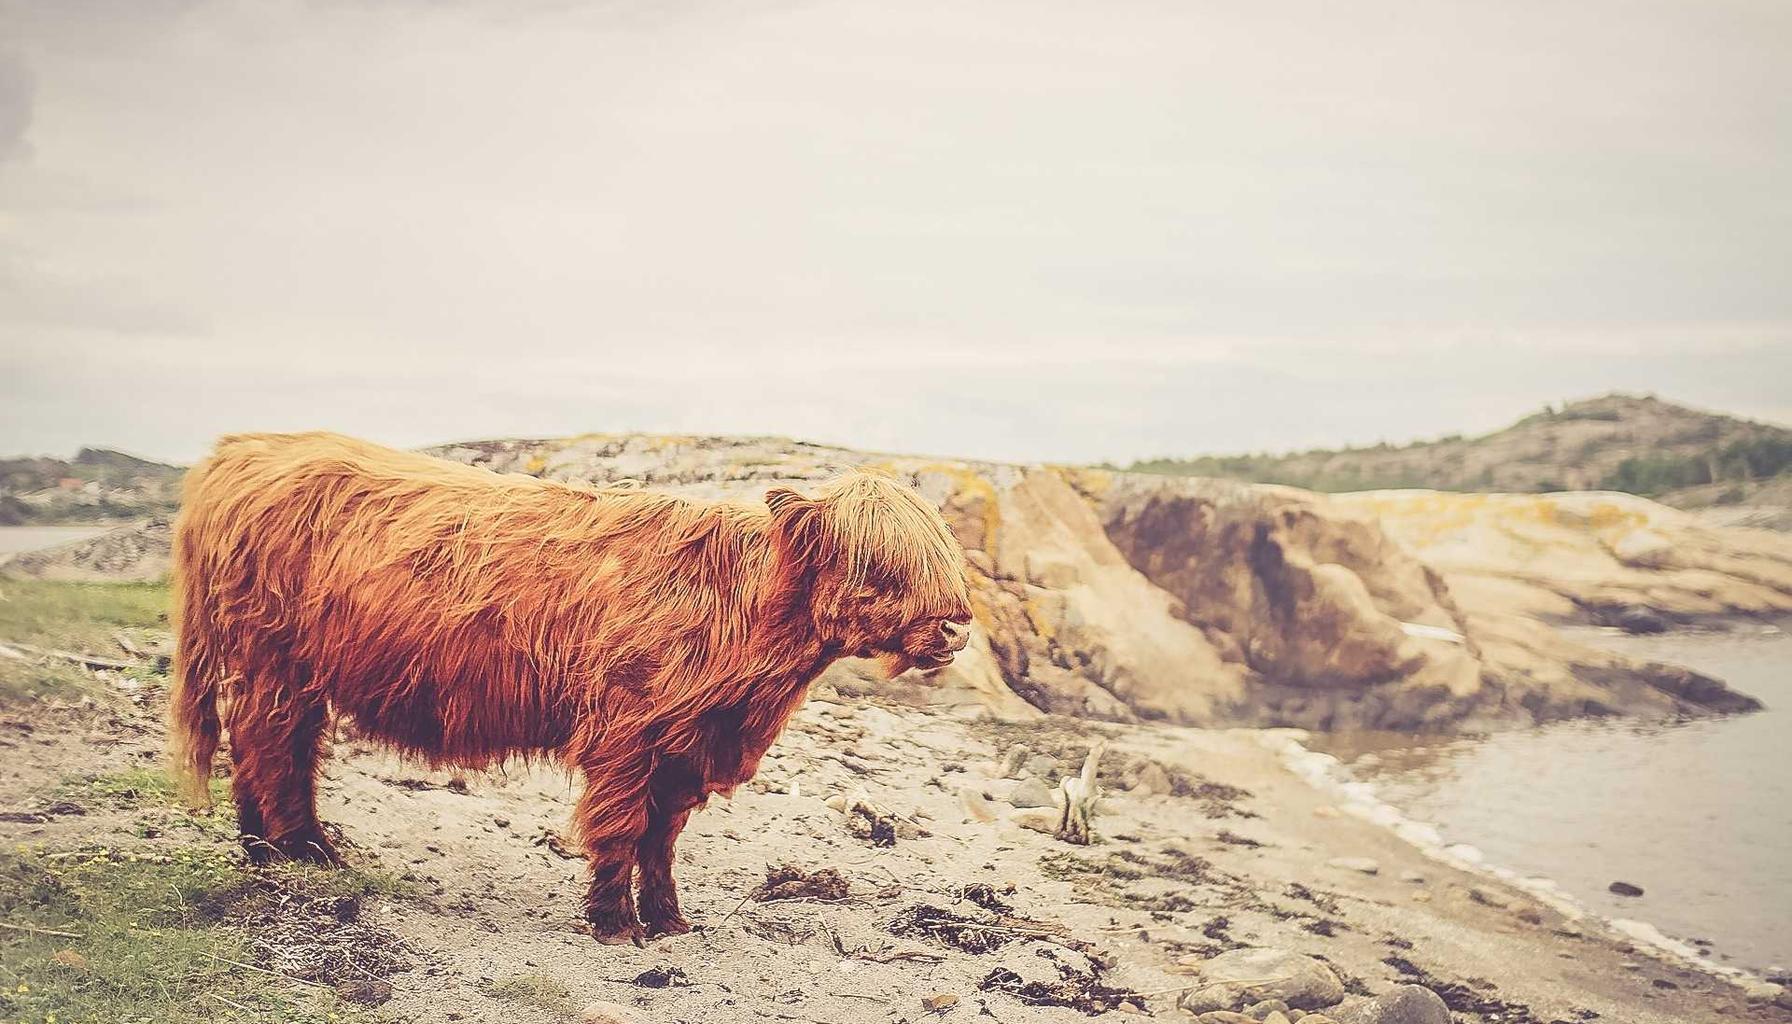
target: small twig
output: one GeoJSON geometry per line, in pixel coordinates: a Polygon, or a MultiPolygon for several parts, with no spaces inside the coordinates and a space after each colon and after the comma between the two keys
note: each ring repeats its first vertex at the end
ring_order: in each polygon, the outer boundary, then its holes
{"type": "Polygon", "coordinates": [[[754,892],[750,891],[747,895],[742,898],[722,919],[712,926],[705,926],[703,930],[707,933],[712,930],[718,930],[740,911],[752,898],[754,892]]]}
{"type": "Polygon", "coordinates": [[[219,962],[298,984],[319,988],[329,989],[331,986],[318,982],[294,977],[205,951],[197,950],[201,955],[219,962]]]}
{"type": "Polygon", "coordinates": [[[233,1001],[215,993],[207,993],[208,996],[226,1005],[245,1013],[250,1013],[254,1011],[251,1008],[242,1004],[233,1001]]]}
{"type": "Polygon", "coordinates": [[[128,670],[133,669],[148,670],[154,668],[150,664],[138,662],[129,662],[55,649],[39,647],[14,641],[4,641],[5,646],[21,651],[71,662],[89,668],[116,670],[128,670]]]}
{"type": "Polygon", "coordinates": [[[78,939],[84,937],[82,934],[27,925],[22,925],[0,922],[0,928],[13,931],[35,934],[78,939]]]}

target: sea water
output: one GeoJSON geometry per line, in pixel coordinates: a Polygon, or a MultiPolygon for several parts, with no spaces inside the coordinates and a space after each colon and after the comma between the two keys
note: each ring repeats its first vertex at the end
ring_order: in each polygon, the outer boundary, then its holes
{"type": "Polygon", "coordinates": [[[1309,746],[1336,755],[1384,801],[1414,819],[1435,823],[1446,841],[1478,847],[1489,864],[1552,879],[1581,905],[1607,918],[1641,920],[1702,950],[1711,962],[1757,973],[1783,973],[1792,960],[1792,634],[1750,623],[1730,630],[1637,637],[1591,630],[1575,630],[1577,639],[1636,657],[1678,663],[1714,676],[1766,703],[1765,712],[1657,725],[1614,719],[1569,722],[1471,739],[1427,741],[1377,734],[1314,736],[1309,746]],[[1642,897],[1627,897],[1609,891],[1618,880],[1643,888],[1642,897]]]}

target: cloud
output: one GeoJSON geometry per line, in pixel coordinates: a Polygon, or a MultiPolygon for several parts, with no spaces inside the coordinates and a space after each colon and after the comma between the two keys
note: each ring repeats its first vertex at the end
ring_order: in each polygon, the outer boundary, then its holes
{"type": "Polygon", "coordinates": [[[1792,50],[1792,8],[1742,0],[1678,3],[1352,5],[1285,0],[1247,8],[1176,5],[773,3],[754,4],[80,3],[17,7],[19,89],[0,64],[0,127],[16,107],[28,146],[0,164],[0,212],[12,254],[0,267],[0,326],[11,399],[29,402],[25,379],[62,394],[80,379],[109,394],[152,388],[165,402],[73,410],[42,401],[7,423],[9,447],[152,438],[169,451],[197,451],[211,434],[252,425],[336,426],[394,440],[623,427],[787,433],[895,448],[1034,458],[1117,457],[1176,450],[1262,448],[1473,429],[1562,397],[1624,385],[1755,409],[1763,375],[1792,344],[1792,209],[1778,199],[1792,173],[1792,113],[1773,89],[1792,50]]]}

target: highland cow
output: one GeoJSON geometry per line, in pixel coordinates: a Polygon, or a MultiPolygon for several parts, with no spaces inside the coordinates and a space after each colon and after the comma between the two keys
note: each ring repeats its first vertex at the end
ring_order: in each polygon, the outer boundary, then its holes
{"type": "Polygon", "coordinates": [[[324,433],[230,436],[188,474],[174,543],[179,645],[170,713],[175,755],[200,806],[222,730],[228,728],[240,829],[252,858],[339,863],[316,814],[316,781],[326,725],[341,717],[366,736],[436,766],[483,768],[513,759],[554,758],[585,779],[572,821],[592,870],[584,911],[598,940],[612,942],[686,931],[672,874],[674,844],[693,809],[748,780],[817,675],[840,656],[877,657],[889,673],[944,667],[965,645],[970,614],[962,554],[937,510],[899,483],[873,474],[850,474],[809,497],[778,487],[760,504],[706,503],[636,490],[590,488],[486,471],[324,433]]]}

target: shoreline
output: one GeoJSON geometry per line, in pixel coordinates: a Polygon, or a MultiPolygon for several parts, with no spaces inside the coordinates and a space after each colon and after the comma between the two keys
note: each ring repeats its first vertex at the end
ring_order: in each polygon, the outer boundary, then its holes
{"type": "Polygon", "coordinates": [[[1673,966],[1697,970],[1712,977],[1740,985],[1765,983],[1766,978],[1742,968],[1713,963],[1691,944],[1668,936],[1647,920],[1610,917],[1592,910],[1550,877],[1526,874],[1487,861],[1484,853],[1472,844],[1447,842],[1439,825],[1413,818],[1376,794],[1374,785],[1356,778],[1338,757],[1306,747],[1312,732],[1300,729],[1260,729],[1258,741],[1277,756],[1283,767],[1319,792],[1342,798],[1341,812],[1384,829],[1435,862],[1512,887],[1541,902],[1573,922],[1593,922],[1673,966]]]}

